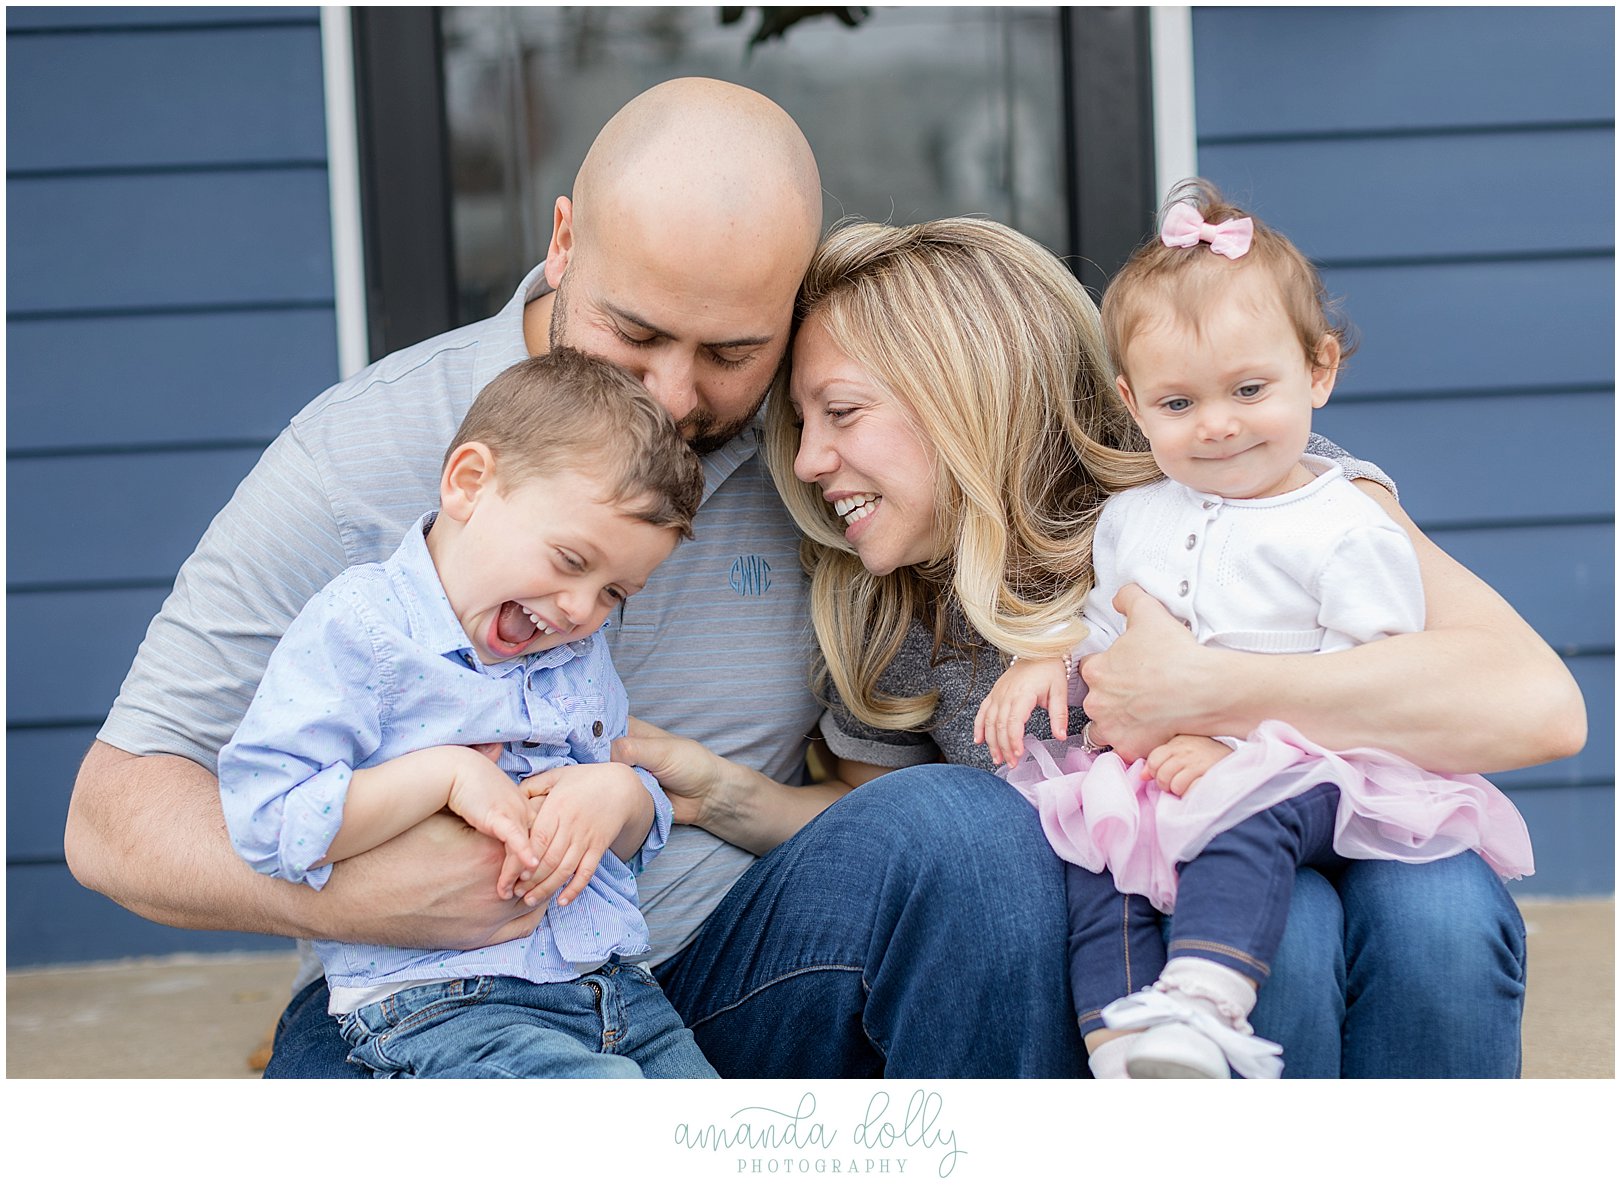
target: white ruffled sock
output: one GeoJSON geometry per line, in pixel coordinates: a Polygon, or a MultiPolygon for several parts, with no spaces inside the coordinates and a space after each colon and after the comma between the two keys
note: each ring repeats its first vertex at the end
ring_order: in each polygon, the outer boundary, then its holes
{"type": "Polygon", "coordinates": [[[1112,1039],[1101,1044],[1088,1058],[1089,1067],[1095,1079],[1125,1079],[1129,1077],[1126,1067],[1126,1057],[1131,1044],[1140,1033],[1130,1033],[1112,1039]]]}
{"type": "Polygon", "coordinates": [[[1256,1003],[1258,990],[1249,979],[1228,967],[1204,958],[1178,956],[1167,962],[1156,985],[1173,998],[1183,1001],[1243,1032],[1249,1032],[1247,1020],[1256,1003]]]}

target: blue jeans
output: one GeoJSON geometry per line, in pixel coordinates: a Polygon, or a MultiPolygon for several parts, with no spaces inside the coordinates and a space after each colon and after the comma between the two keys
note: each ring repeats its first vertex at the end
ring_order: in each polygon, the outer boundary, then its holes
{"type": "Polygon", "coordinates": [[[636,965],[610,965],[569,982],[542,984],[493,975],[411,987],[340,1018],[340,1032],[353,1049],[347,1060],[378,1077],[459,1078],[712,1078],[717,1076],[652,976],[636,965]]]}
{"type": "Polygon", "coordinates": [[[1200,957],[1230,968],[1263,987],[1283,936],[1298,868],[1311,864],[1330,872],[1346,865],[1332,848],[1339,791],[1325,783],[1289,800],[1255,814],[1213,838],[1196,857],[1178,867],[1177,913],[1164,921],[1142,895],[1122,895],[1109,872],[1065,866],[1070,918],[1070,971],[1077,1019],[1083,1035],[1103,1026],[1102,1010],[1115,1000],[1155,981],[1170,956],[1200,957]]]}
{"type": "MultiPolygon", "coordinates": [[[[899,1076],[903,1077],[1088,1076],[1071,1005],[1066,953],[1067,917],[1062,870],[1027,803],[1006,783],[980,770],[931,764],[898,771],[856,789],[746,871],[683,952],[657,968],[660,982],[715,1068],[725,1077],[899,1076]]],[[[1488,1029],[1513,1036],[1517,1062],[1524,928],[1495,875],[1468,855],[1430,865],[1352,864],[1332,883],[1308,869],[1298,876],[1288,926],[1255,1020],[1258,1031],[1290,1047],[1290,1072],[1310,1076],[1393,1076],[1412,1067],[1432,1076],[1488,1076],[1495,1068],[1467,1039],[1488,1029]],[[1441,989],[1468,1018],[1414,1011],[1409,990],[1431,972],[1425,932],[1471,939],[1457,951],[1473,954],[1476,936],[1499,934],[1504,955],[1491,980],[1459,968],[1441,989]],[[1361,879],[1357,868],[1398,870],[1361,879]]],[[[281,1019],[268,1077],[355,1077],[319,981],[298,994],[281,1019]]]]}

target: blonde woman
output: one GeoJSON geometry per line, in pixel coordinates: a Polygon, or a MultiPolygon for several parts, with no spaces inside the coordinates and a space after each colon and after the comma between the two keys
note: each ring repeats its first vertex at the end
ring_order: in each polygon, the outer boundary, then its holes
{"type": "MultiPolygon", "coordinates": [[[[819,250],[802,289],[790,376],[769,401],[767,460],[802,532],[827,709],[820,726],[840,781],[856,789],[826,813],[886,803],[927,813],[929,790],[1006,805],[985,747],[973,744],[973,717],[1012,652],[1055,623],[1073,622],[1090,584],[1090,537],[1102,498],[1153,466],[1118,402],[1093,303],[1060,262],[1028,238],[989,221],[954,218],[900,229],[861,223],[837,229],[819,250]]],[[[1158,605],[1126,593],[1130,630],[1087,670],[1091,730],[1131,757],[1178,733],[1243,735],[1265,717],[1285,718],[1335,747],[1378,742],[1440,769],[1487,770],[1542,761],[1580,746],[1581,701],[1563,667],[1503,601],[1423,538],[1370,468],[1317,437],[1311,449],[1335,457],[1415,540],[1427,595],[1427,631],[1328,657],[1264,657],[1202,650],[1158,605]]],[[[1285,939],[1253,1020],[1291,1049],[1291,1076],[1514,1076],[1524,972],[1523,925],[1512,903],[1479,858],[1469,853],[1424,867],[1355,862],[1331,881],[1308,868],[1299,875],[1285,939]]],[[[752,824],[762,838],[792,833],[786,791],[666,736],[655,769],[689,821],[752,824]]],[[[1045,906],[1058,873],[1036,860],[1002,874],[1045,906]]],[[[994,939],[942,908],[939,929],[963,929],[967,948],[1029,946],[1028,939],[994,939]]],[[[816,821],[782,849],[812,854],[816,821]]],[[[1040,978],[1046,955],[1031,953],[1026,979],[1040,978]]]]}

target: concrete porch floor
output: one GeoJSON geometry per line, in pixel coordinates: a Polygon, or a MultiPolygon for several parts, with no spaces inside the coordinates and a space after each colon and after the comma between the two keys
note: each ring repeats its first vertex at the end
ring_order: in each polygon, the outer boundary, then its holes
{"type": "MultiPolygon", "coordinates": [[[[297,961],[289,954],[175,958],[19,970],[7,973],[7,1076],[11,1078],[257,1078],[249,1059],[266,1041],[285,1000],[297,961]]],[[[1530,975],[1523,1031],[1525,1078],[1614,1078],[1614,939],[1614,899],[1595,900],[1527,900],[1520,904],[1527,923],[1530,975]]]]}

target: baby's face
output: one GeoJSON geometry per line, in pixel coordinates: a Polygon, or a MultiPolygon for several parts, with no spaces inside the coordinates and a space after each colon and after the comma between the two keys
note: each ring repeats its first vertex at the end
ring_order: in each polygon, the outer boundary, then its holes
{"type": "Polygon", "coordinates": [[[1146,322],[1124,346],[1125,375],[1117,381],[1128,408],[1149,440],[1154,457],[1166,475],[1198,491],[1233,499],[1264,498],[1293,490],[1311,479],[1299,462],[1310,433],[1312,412],[1327,401],[1336,375],[1337,344],[1326,339],[1327,366],[1315,366],[1305,358],[1298,335],[1272,291],[1270,280],[1257,268],[1234,273],[1230,293],[1224,293],[1195,327],[1166,320],[1146,322]]]}
{"type": "Polygon", "coordinates": [[[674,529],[652,526],[609,502],[599,480],[573,471],[523,480],[505,491],[493,488],[483,493],[458,535],[453,562],[442,567],[440,577],[452,607],[483,662],[496,663],[582,639],[603,627],[617,607],[645,586],[653,570],[670,554],[679,537],[674,529]]]}

